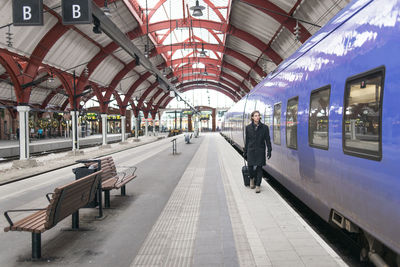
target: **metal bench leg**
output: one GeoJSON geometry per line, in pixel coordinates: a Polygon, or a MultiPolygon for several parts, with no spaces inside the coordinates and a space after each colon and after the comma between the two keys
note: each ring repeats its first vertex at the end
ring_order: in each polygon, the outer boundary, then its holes
{"type": "Polygon", "coordinates": [[[105,197],[105,208],[110,208],[110,190],[106,190],[104,191],[105,197]]]}
{"type": "Polygon", "coordinates": [[[121,188],[121,196],[126,196],[126,187],[124,184],[121,188]]]}
{"type": "Polygon", "coordinates": [[[75,230],[79,229],[79,210],[75,212],[72,215],[72,229],[75,230]]]}
{"type": "Polygon", "coordinates": [[[41,257],[41,233],[32,233],[32,258],[35,259],[40,259],[41,257]]]}

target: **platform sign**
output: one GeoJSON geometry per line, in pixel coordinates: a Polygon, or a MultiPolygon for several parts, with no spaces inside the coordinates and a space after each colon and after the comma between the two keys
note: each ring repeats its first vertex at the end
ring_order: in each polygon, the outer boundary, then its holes
{"type": "Polygon", "coordinates": [[[107,118],[108,121],[117,121],[121,120],[121,116],[119,115],[108,115],[107,118]]]}
{"type": "Polygon", "coordinates": [[[92,22],[92,14],[91,5],[92,1],[90,0],[62,0],[62,23],[66,25],[75,24],[91,24],[92,22]]]}
{"type": "Polygon", "coordinates": [[[30,26],[43,25],[43,0],[12,0],[13,16],[13,26],[30,26]]]}

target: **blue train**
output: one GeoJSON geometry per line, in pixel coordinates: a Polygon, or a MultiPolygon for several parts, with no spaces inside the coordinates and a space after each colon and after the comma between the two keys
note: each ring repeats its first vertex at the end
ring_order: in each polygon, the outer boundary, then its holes
{"type": "Polygon", "coordinates": [[[222,131],[223,135],[241,149],[243,145],[243,127],[250,122],[250,112],[259,110],[264,123],[269,126],[272,145],[272,157],[263,168],[324,219],[358,236],[363,244],[362,257],[369,258],[376,264],[385,260],[391,265],[400,265],[400,74],[400,0],[359,0],[352,2],[298,49],[295,53],[283,62],[247,95],[237,103],[225,114],[222,131]]]}

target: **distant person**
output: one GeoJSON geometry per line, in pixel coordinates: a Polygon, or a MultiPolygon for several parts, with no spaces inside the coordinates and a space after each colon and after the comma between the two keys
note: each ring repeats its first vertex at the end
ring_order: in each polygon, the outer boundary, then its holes
{"type": "Polygon", "coordinates": [[[18,127],[16,130],[16,135],[18,141],[19,139],[20,131],[18,127]]]}
{"type": "Polygon", "coordinates": [[[43,130],[44,129],[40,128],[38,130],[38,136],[40,140],[42,138],[43,130]]]}
{"type": "Polygon", "coordinates": [[[247,125],[245,131],[246,135],[245,140],[244,154],[244,158],[248,161],[248,165],[250,177],[250,188],[252,189],[256,188],[256,193],[260,193],[260,187],[262,179],[263,173],[262,166],[266,165],[266,146],[268,149],[267,158],[270,159],[272,149],[270,140],[269,129],[267,125],[261,123],[260,118],[260,111],[253,111],[251,114],[251,123],[247,125]]]}

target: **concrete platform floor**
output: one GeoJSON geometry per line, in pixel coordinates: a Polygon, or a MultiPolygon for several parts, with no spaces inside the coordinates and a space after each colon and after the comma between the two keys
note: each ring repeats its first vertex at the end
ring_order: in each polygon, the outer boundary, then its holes
{"type": "MultiPolygon", "coordinates": [[[[316,235],[304,221],[263,181],[262,192],[256,195],[253,190],[243,186],[241,171],[243,160],[219,134],[204,134],[189,144],[183,144],[183,137],[178,137],[178,155],[172,155],[169,139],[113,154],[117,166],[138,165],[138,178],[127,185],[127,197],[119,197],[117,192],[112,192],[111,204],[112,208],[104,211],[104,219],[94,219],[97,209],[81,209],[81,231],[68,231],[71,222],[69,217],[42,235],[42,252],[43,260],[35,262],[30,261],[31,245],[30,234],[25,232],[0,233],[0,266],[186,266],[345,266],[345,264],[323,240],[316,235]]],[[[29,179],[0,187],[0,212],[10,209],[36,208],[47,205],[45,194],[52,191],[56,186],[64,184],[73,179],[72,168],[68,167],[29,179]]],[[[6,220],[1,216],[0,225],[7,226],[6,220]]]]}
{"type": "Polygon", "coordinates": [[[102,146],[98,146],[80,149],[80,153],[73,156],[70,152],[53,153],[33,158],[37,163],[38,166],[27,168],[16,168],[13,166],[13,162],[0,162],[0,186],[11,181],[19,180],[29,176],[41,174],[41,173],[68,166],[73,166],[76,160],[99,157],[120,151],[136,147],[153,142],[157,142],[166,137],[167,136],[163,134],[155,136],[142,136],[137,139],[135,138],[128,138],[126,142],[124,142],[109,144],[107,148],[103,148],[102,146]]]}

